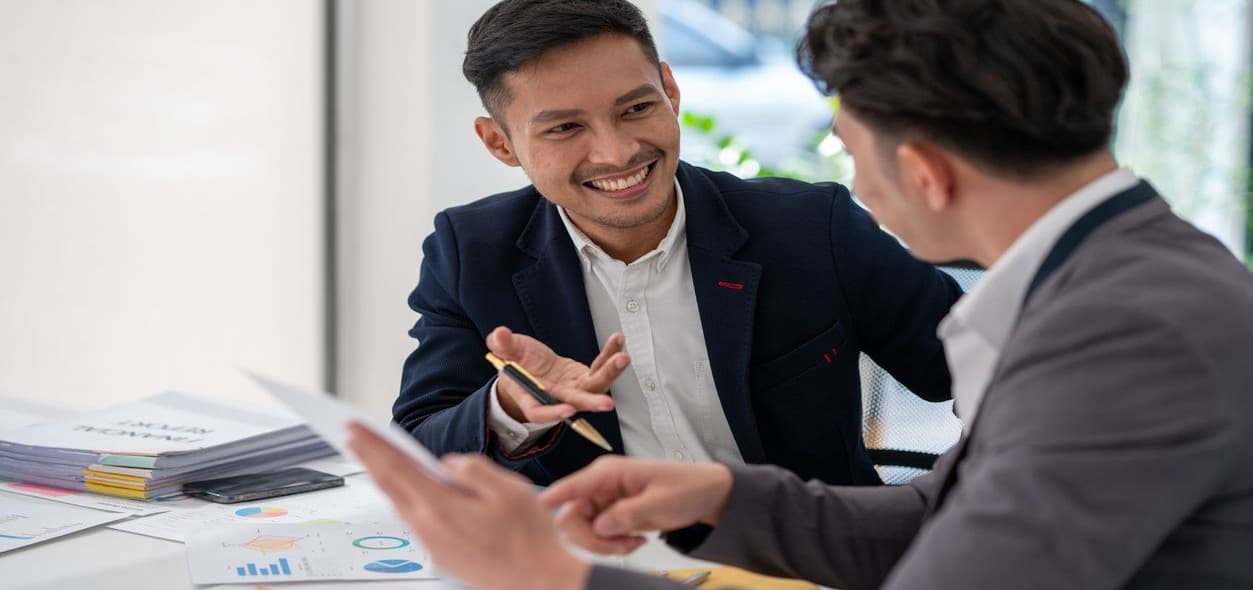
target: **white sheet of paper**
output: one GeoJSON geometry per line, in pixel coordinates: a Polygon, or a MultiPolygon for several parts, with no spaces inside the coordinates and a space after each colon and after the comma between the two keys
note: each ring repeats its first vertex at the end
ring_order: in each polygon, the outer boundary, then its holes
{"type": "Polygon", "coordinates": [[[443,482],[451,482],[440,462],[431,452],[416,441],[412,435],[389,421],[368,415],[356,407],[332,397],[327,393],[305,391],[246,371],[247,375],[285,404],[289,410],[304,419],[312,430],[342,454],[357,457],[347,446],[349,436],[348,425],[355,420],[383,438],[412,459],[430,474],[443,482]]]}
{"type": "Polygon", "coordinates": [[[208,530],[246,523],[333,524],[400,520],[389,502],[367,477],[348,478],[345,486],[295,495],[265,499],[250,503],[220,504],[194,499],[187,500],[199,504],[198,508],[190,510],[178,510],[114,524],[108,528],[185,543],[196,530],[208,530]]]}
{"type": "Polygon", "coordinates": [[[381,523],[360,523],[352,525],[303,525],[257,524],[200,531],[189,540],[187,555],[192,582],[196,584],[217,583],[279,582],[309,580],[411,580],[436,578],[427,553],[410,532],[395,524],[381,523]]]}
{"type": "Polygon", "coordinates": [[[79,414],[48,421],[5,433],[2,446],[18,445],[115,453],[187,452],[232,442],[299,425],[294,416],[273,408],[257,407],[241,408],[215,399],[175,392],[167,393],[85,414],[79,414]]]}
{"type": "Polygon", "coordinates": [[[124,513],[106,512],[46,501],[0,492],[0,553],[23,547],[126,518],[124,513]]]}

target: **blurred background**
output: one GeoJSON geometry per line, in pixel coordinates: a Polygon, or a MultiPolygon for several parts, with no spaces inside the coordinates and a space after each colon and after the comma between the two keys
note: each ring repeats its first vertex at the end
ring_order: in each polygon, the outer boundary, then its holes
{"type": "MultiPolygon", "coordinates": [[[[376,412],[386,413],[398,387],[401,362],[415,344],[405,333],[415,318],[404,302],[417,279],[422,242],[438,210],[526,184],[525,176],[490,159],[471,130],[482,106],[459,72],[465,32],[491,0],[216,0],[0,0],[0,341],[0,397],[89,409],[173,389],[244,400],[256,395],[237,370],[245,367],[302,385],[335,391],[376,412]]],[[[1117,149],[1121,158],[1166,193],[1177,210],[1250,261],[1250,57],[1250,0],[1093,0],[1120,31],[1132,61],[1133,82],[1120,116],[1117,149]]],[[[794,67],[793,47],[814,0],[640,0],[683,93],[684,158],[743,176],[772,175],[849,182],[853,169],[840,143],[828,133],[832,107],[794,67]]]]}

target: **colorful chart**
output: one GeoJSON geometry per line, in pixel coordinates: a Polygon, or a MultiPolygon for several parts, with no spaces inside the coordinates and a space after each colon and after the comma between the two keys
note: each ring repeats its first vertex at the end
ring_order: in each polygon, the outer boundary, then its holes
{"type": "Polygon", "coordinates": [[[253,506],[240,509],[235,512],[236,516],[253,519],[262,519],[279,517],[287,515],[288,511],[284,508],[272,506],[253,506]]]}
{"type": "Polygon", "coordinates": [[[242,566],[236,566],[236,570],[237,576],[242,577],[269,576],[290,576],[292,572],[286,558],[279,558],[276,563],[272,563],[267,566],[259,566],[255,563],[247,563],[242,566]]]}
{"type": "Polygon", "coordinates": [[[240,545],[242,547],[262,552],[262,553],[288,551],[297,548],[301,537],[295,537],[271,535],[258,535],[249,541],[240,545]]]}
{"type": "Polygon", "coordinates": [[[401,559],[387,559],[369,563],[364,566],[365,570],[374,572],[394,574],[415,572],[424,569],[422,565],[413,561],[401,559]]]}
{"type": "Polygon", "coordinates": [[[356,547],[369,550],[389,550],[402,548],[411,544],[408,540],[403,538],[390,536],[368,536],[355,539],[351,542],[356,547]]]}

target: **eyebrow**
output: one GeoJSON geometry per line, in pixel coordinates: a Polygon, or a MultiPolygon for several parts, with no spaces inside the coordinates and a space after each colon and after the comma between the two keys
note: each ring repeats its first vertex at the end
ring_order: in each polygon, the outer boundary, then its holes
{"type": "MultiPolygon", "coordinates": [[[[583,115],[585,111],[578,109],[563,109],[561,110],[548,110],[538,113],[530,119],[530,124],[542,124],[559,120],[573,118],[583,115]]],[[[615,99],[613,105],[620,106],[647,96],[659,94],[652,84],[645,83],[615,99]]]]}
{"type": "Polygon", "coordinates": [[[658,94],[656,88],[651,84],[646,83],[639,86],[614,100],[614,106],[620,106],[647,96],[658,94]]]}

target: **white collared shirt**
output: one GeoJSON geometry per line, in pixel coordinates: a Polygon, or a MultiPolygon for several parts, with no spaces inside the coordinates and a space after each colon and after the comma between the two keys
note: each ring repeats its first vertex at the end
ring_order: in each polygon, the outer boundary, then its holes
{"type": "Polygon", "coordinates": [[[1052,247],[1077,220],[1105,200],[1136,185],[1140,181],[1130,169],[1120,168],[1090,183],[1061,201],[1028,228],[988,270],[973,289],[957,302],[939,326],[938,333],[943,343],[952,379],[952,391],[957,413],[967,429],[973,422],[1006,341],[1019,316],[1027,289],[1052,247]]]}
{"type": "MultiPolygon", "coordinates": [[[[658,247],[628,265],[608,255],[576,227],[562,208],[558,211],[578,253],[597,340],[603,344],[613,332],[623,332],[631,363],[611,386],[626,455],[684,461],[711,461],[742,463],[742,458],[721,406],[712,375],[692,279],[686,239],[686,216],[682,190],[675,181],[677,212],[669,230],[658,247]]],[[[497,434],[503,451],[514,454],[536,440],[554,424],[522,424],[505,414],[493,386],[488,426],[497,434]]]]}

